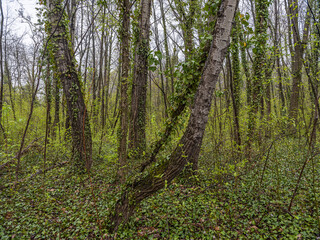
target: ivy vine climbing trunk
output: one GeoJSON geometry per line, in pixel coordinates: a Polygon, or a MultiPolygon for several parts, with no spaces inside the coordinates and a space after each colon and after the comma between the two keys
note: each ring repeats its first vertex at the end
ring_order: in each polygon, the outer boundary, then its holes
{"type": "Polygon", "coordinates": [[[239,47],[239,14],[237,14],[235,20],[234,26],[232,32],[232,42],[231,46],[232,70],[232,79],[230,82],[230,86],[233,108],[234,122],[234,140],[238,147],[239,146],[241,145],[240,126],[239,122],[240,100],[240,85],[241,81],[240,70],[239,47]]]}
{"type": "Polygon", "coordinates": [[[299,7],[297,1],[289,0],[288,2],[289,6],[287,7],[290,15],[290,22],[288,22],[292,31],[293,37],[293,42],[291,47],[293,51],[291,69],[292,67],[292,85],[290,98],[289,113],[289,118],[297,122],[298,111],[299,107],[300,87],[302,79],[302,74],[303,58],[305,46],[305,42],[307,41],[308,37],[310,22],[310,14],[307,10],[305,17],[305,21],[303,27],[302,38],[300,33],[298,19],[298,11],[299,7]]]}
{"type": "MultiPolygon", "coordinates": [[[[262,97],[263,87],[263,82],[265,77],[266,65],[266,50],[267,34],[268,18],[269,14],[268,9],[270,2],[265,0],[256,0],[255,3],[255,13],[256,17],[255,24],[255,43],[253,51],[254,55],[253,68],[253,74],[251,82],[251,96],[249,106],[248,136],[247,140],[248,148],[250,152],[252,141],[256,140],[256,125],[257,125],[256,121],[258,113],[259,107],[262,109],[263,107],[262,105],[263,101],[262,97]]],[[[261,115],[264,113],[261,111],[261,115]]]]}
{"type": "Polygon", "coordinates": [[[121,68],[120,89],[120,122],[119,137],[118,160],[119,164],[118,177],[123,183],[126,174],[127,154],[127,143],[128,121],[128,82],[130,62],[129,50],[130,42],[129,44],[130,31],[130,4],[129,0],[124,0],[119,2],[119,6],[121,11],[122,24],[120,30],[121,52],[121,68]]]}
{"type": "Polygon", "coordinates": [[[154,166],[148,173],[140,175],[126,186],[119,200],[116,204],[115,209],[111,215],[109,220],[111,221],[110,232],[116,231],[121,223],[125,223],[133,213],[136,206],[144,199],[150,196],[172,181],[184,168],[187,163],[198,158],[206,125],[208,120],[209,113],[215,88],[229,44],[231,27],[238,1],[239,0],[222,0],[217,19],[210,50],[195,97],[188,124],[185,132],[169,159],[166,159],[154,166]]]}
{"type": "Polygon", "coordinates": [[[149,40],[150,26],[151,0],[141,0],[139,20],[139,25],[136,38],[137,38],[135,58],[134,65],[134,76],[132,85],[131,108],[130,122],[129,141],[129,145],[130,149],[134,151],[134,155],[140,155],[145,150],[146,146],[146,138],[145,134],[146,122],[146,105],[147,89],[148,67],[149,40]]]}
{"type": "Polygon", "coordinates": [[[47,3],[49,11],[48,12],[48,20],[47,33],[49,36],[49,49],[54,70],[55,77],[59,78],[63,86],[64,95],[66,96],[67,110],[71,125],[72,142],[73,152],[73,165],[75,170],[79,172],[89,171],[92,164],[92,140],[89,119],[82,92],[82,88],[76,66],[76,61],[72,50],[66,15],[65,8],[62,4],[62,0],[49,0],[47,3]]]}

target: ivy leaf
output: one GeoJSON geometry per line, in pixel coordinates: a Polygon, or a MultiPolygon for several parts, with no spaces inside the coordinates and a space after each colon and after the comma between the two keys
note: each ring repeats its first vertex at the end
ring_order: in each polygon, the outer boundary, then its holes
{"type": "Polygon", "coordinates": [[[149,70],[154,72],[154,70],[155,72],[157,68],[155,67],[157,66],[149,66],[149,70]]]}
{"type": "Polygon", "coordinates": [[[160,61],[162,58],[162,53],[160,51],[156,51],[154,54],[156,55],[154,56],[157,56],[160,61]]]}

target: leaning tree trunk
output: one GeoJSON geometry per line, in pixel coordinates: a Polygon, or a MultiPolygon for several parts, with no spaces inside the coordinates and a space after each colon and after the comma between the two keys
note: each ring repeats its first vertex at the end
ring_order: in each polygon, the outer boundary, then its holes
{"type": "Polygon", "coordinates": [[[219,12],[217,16],[216,24],[209,54],[205,64],[202,76],[195,98],[187,128],[183,136],[169,159],[160,163],[152,169],[145,176],[136,179],[129,183],[123,192],[120,200],[116,203],[115,210],[110,217],[111,224],[110,228],[110,232],[116,231],[121,223],[125,223],[133,213],[136,206],[143,200],[164,187],[166,183],[170,183],[184,168],[188,162],[194,162],[194,159],[198,159],[204,133],[211,105],[215,84],[217,82],[229,44],[231,27],[238,0],[222,0],[219,12]]]}
{"type": "Polygon", "coordinates": [[[48,14],[49,18],[49,24],[48,32],[50,40],[49,47],[54,66],[56,77],[59,78],[63,86],[63,90],[66,98],[68,115],[71,121],[72,140],[73,148],[73,159],[75,170],[83,172],[90,169],[92,162],[92,146],[91,131],[87,111],[84,100],[78,73],[76,67],[76,61],[72,49],[71,49],[69,40],[70,38],[68,28],[66,23],[65,14],[62,4],[62,0],[49,0],[47,3],[50,10],[48,14]]]}

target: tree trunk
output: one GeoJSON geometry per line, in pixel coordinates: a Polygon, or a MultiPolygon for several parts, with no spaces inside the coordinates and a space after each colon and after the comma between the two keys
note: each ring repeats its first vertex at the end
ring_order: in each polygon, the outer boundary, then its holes
{"type": "Polygon", "coordinates": [[[292,59],[292,86],[290,99],[289,114],[289,118],[297,122],[297,120],[299,105],[300,87],[302,79],[302,67],[303,63],[304,45],[308,37],[310,23],[310,14],[308,10],[306,13],[305,20],[303,28],[303,35],[301,40],[298,23],[298,3],[291,0],[289,0],[289,11],[291,16],[293,37],[293,45],[294,53],[292,59]]]}
{"type": "Polygon", "coordinates": [[[256,121],[258,113],[259,107],[261,108],[261,117],[263,114],[263,100],[262,96],[263,83],[265,75],[266,65],[266,48],[267,34],[266,36],[267,29],[268,9],[269,3],[265,1],[261,0],[257,0],[255,8],[256,13],[255,30],[255,35],[256,39],[254,49],[253,48],[254,55],[253,68],[252,85],[252,89],[249,110],[248,131],[247,150],[251,151],[251,145],[252,141],[256,140],[256,121]]]}
{"type": "Polygon", "coordinates": [[[133,213],[136,206],[143,200],[159,190],[169,183],[182,171],[186,164],[194,159],[198,159],[204,133],[212,101],[213,93],[215,89],[215,83],[217,82],[229,44],[230,32],[234,15],[238,1],[236,0],[222,0],[216,23],[216,25],[210,50],[195,98],[187,128],[183,136],[179,142],[176,148],[173,152],[169,160],[164,160],[156,166],[148,174],[134,180],[132,183],[128,184],[122,195],[121,199],[116,203],[115,210],[110,217],[111,223],[110,232],[116,231],[121,223],[125,223],[133,213]]]}
{"type": "Polygon", "coordinates": [[[238,38],[239,32],[239,20],[237,15],[236,17],[236,21],[235,21],[232,33],[232,45],[231,49],[232,65],[232,79],[230,82],[230,88],[232,99],[233,108],[234,122],[233,120],[234,128],[234,140],[237,146],[241,146],[240,127],[239,121],[240,101],[240,80],[241,82],[240,74],[240,70],[239,49],[239,36],[238,38]]]}
{"type": "Polygon", "coordinates": [[[141,5],[140,7],[141,11],[139,17],[139,23],[138,36],[135,56],[134,67],[134,77],[132,85],[131,106],[130,124],[129,139],[129,148],[134,151],[133,154],[139,157],[146,148],[146,138],[145,134],[146,124],[146,105],[147,89],[148,67],[149,41],[150,26],[151,4],[151,0],[141,0],[141,5]]]}
{"type": "Polygon", "coordinates": [[[47,4],[50,10],[48,14],[50,25],[48,29],[48,33],[51,38],[51,56],[54,60],[54,66],[56,73],[56,75],[61,81],[66,99],[68,115],[71,121],[72,140],[73,148],[73,163],[75,170],[82,172],[90,170],[92,162],[92,145],[91,132],[88,115],[83,96],[82,89],[76,68],[76,61],[72,52],[69,41],[69,34],[65,19],[63,19],[64,12],[61,0],[49,0],[47,4]]]}
{"type": "Polygon", "coordinates": [[[130,32],[129,34],[130,26],[130,4],[129,0],[122,0],[120,4],[122,19],[122,24],[120,32],[121,52],[121,70],[120,103],[120,122],[119,145],[118,151],[119,159],[119,165],[118,176],[123,183],[125,178],[126,173],[127,155],[127,143],[128,121],[128,82],[130,62],[129,54],[130,46],[129,42],[130,32]]]}
{"type": "Polygon", "coordinates": [[[60,126],[58,126],[58,125],[60,121],[60,114],[59,116],[60,110],[60,86],[58,78],[55,75],[54,77],[54,89],[55,87],[54,98],[55,110],[54,114],[53,131],[53,136],[55,136],[58,129],[56,128],[58,127],[60,131],[60,126]]]}
{"type": "Polygon", "coordinates": [[[275,0],[274,8],[275,12],[275,26],[274,41],[275,51],[276,65],[278,78],[279,84],[279,94],[281,102],[281,114],[283,114],[285,107],[285,100],[283,91],[282,77],[280,65],[280,56],[278,55],[282,54],[280,51],[281,47],[280,46],[281,43],[279,38],[278,35],[278,31],[280,32],[279,20],[279,16],[278,1],[280,0],[275,0]]]}
{"type": "Polygon", "coordinates": [[[168,82],[170,78],[171,86],[171,93],[173,96],[174,92],[174,82],[173,71],[170,57],[169,50],[167,33],[167,29],[166,25],[165,14],[163,4],[163,0],[159,0],[160,6],[161,15],[162,19],[163,30],[164,38],[165,56],[166,63],[165,68],[166,81],[168,87],[168,82]]]}

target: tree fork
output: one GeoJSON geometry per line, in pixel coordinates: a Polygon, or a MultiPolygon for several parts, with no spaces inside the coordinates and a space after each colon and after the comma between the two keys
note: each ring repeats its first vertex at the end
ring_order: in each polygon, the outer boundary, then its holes
{"type": "Polygon", "coordinates": [[[109,230],[111,233],[116,231],[121,223],[126,223],[133,213],[136,206],[143,200],[164,187],[166,184],[171,182],[184,168],[189,161],[194,158],[198,158],[203,137],[211,105],[216,82],[217,82],[229,44],[231,27],[237,5],[239,0],[222,0],[214,32],[210,50],[203,72],[194,101],[188,125],[184,134],[176,148],[169,159],[164,161],[154,168],[146,175],[136,179],[130,184],[126,185],[121,197],[115,205],[115,211],[109,216],[111,223],[109,230]]]}

